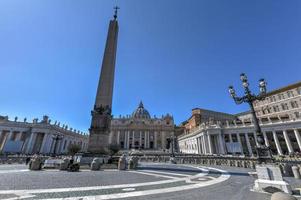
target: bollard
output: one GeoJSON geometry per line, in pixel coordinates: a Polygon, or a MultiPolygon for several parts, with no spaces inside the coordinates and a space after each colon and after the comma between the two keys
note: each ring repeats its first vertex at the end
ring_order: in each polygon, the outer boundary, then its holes
{"type": "Polygon", "coordinates": [[[91,164],[91,165],[90,169],[94,171],[99,170],[100,170],[101,162],[100,164],[100,159],[98,158],[94,158],[91,164]]]}
{"type": "Polygon", "coordinates": [[[133,158],[130,158],[128,162],[128,170],[133,170],[134,168],[134,162],[133,158]]]}
{"type": "Polygon", "coordinates": [[[299,168],[296,166],[292,166],[292,171],[295,179],[300,179],[300,175],[299,168]]]}
{"type": "Polygon", "coordinates": [[[124,153],[119,159],[118,164],[118,170],[126,170],[126,161],[124,153]]]}

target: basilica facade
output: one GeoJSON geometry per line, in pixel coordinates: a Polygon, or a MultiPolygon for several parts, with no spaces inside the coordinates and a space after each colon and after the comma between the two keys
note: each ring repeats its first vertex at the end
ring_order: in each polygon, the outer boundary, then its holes
{"type": "Polygon", "coordinates": [[[174,132],[174,121],[172,116],[168,114],[162,116],[158,119],[156,116],[152,117],[149,113],[144,107],[143,103],[141,102],[132,114],[127,116],[119,116],[119,118],[113,118],[111,122],[111,129],[109,139],[109,144],[117,144],[120,148],[125,150],[134,149],[154,150],[165,151],[167,143],[167,139],[173,136],[174,132]]]}

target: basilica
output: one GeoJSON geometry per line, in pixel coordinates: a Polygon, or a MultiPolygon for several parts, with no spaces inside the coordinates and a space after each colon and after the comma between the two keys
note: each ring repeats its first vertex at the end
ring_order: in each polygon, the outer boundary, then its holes
{"type": "Polygon", "coordinates": [[[109,139],[109,144],[117,144],[120,148],[125,150],[134,149],[143,149],[164,151],[166,150],[167,140],[169,138],[174,134],[174,121],[171,115],[167,114],[158,118],[156,116],[152,117],[141,101],[138,106],[131,115],[125,116],[119,116],[119,118],[113,118],[111,122],[111,129],[109,139]]]}

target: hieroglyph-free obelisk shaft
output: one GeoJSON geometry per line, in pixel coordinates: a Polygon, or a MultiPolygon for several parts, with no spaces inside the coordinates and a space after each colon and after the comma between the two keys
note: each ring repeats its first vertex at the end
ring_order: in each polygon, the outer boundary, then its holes
{"type": "Polygon", "coordinates": [[[109,138],[111,118],[112,102],[114,80],[115,64],[117,47],[118,29],[117,15],[115,10],[114,19],[110,21],[106,44],[103,58],[101,72],[97,92],[94,108],[91,113],[92,117],[91,125],[89,130],[90,132],[88,150],[88,152],[93,153],[103,153],[107,150],[109,143],[109,138]]]}

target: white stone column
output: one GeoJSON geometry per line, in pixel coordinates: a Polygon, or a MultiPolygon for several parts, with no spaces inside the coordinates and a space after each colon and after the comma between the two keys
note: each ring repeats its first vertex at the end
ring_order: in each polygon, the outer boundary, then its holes
{"type": "Polygon", "coordinates": [[[124,140],[124,147],[122,148],[127,149],[127,137],[126,130],[123,130],[123,132],[124,138],[123,136],[124,140]]]}
{"type": "Polygon", "coordinates": [[[142,131],[140,131],[139,144],[139,148],[143,147],[142,146],[142,131]]]}
{"type": "Polygon", "coordinates": [[[144,149],[148,148],[147,147],[147,141],[145,140],[147,140],[146,136],[147,137],[146,131],[144,131],[144,149]]]}
{"type": "Polygon", "coordinates": [[[135,137],[135,131],[132,131],[132,148],[134,148],[135,143],[135,139],[134,141],[135,137]]]}
{"type": "Polygon", "coordinates": [[[162,131],[161,133],[162,147],[164,149],[166,149],[166,142],[165,131],[162,131]]]}
{"type": "Polygon", "coordinates": [[[150,134],[148,130],[147,133],[147,147],[150,148],[150,134]]]}
{"type": "Polygon", "coordinates": [[[45,145],[47,141],[48,134],[46,133],[44,133],[44,134],[41,146],[40,151],[40,153],[45,153],[45,145]]]}
{"type": "Polygon", "coordinates": [[[266,133],[267,132],[263,132],[264,142],[265,140],[265,144],[268,148],[270,146],[269,143],[266,133]]]}
{"type": "Polygon", "coordinates": [[[273,136],[277,150],[277,151],[279,155],[283,155],[283,153],[278,139],[276,131],[273,131],[273,136]]]}
{"type": "Polygon", "coordinates": [[[204,145],[205,153],[205,154],[209,154],[209,150],[207,137],[208,136],[204,135],[202,136],[204,145]]]}
{"type": "Polygon", "coordinates": [[[4,149],[5,145],[8,140],[9,136],[9,132],[7,133],[6,132],[2,133],[3,135],[3,140],[0,145],[0,150],[2,151],[4,149]]]}
{"type": "Polygon", "coordinates": [[[196,137],[195,140],[196,140],[197,150],[197,154],[201,154],[201,152],[200,141],[198,137],[196,137]]]}
{"type": "Polygon", "coordinates": [[[229,134],[229,139],[231,144],[233,142],[232,135],[233,134],[229,134]]]}
{"type": "Polygon", "coordinates": [[[111,144],[112,143],[112,139],[114,131],[113,133],[112,129],[109,134],[109,144],[111,144]]]}
{"type": "Polygon", "coordinates": [[[2,146],[4,146],[5,138],[4,134],[6,133],[3,133],[3,130],[0,130],[0,151],[2,151],[2,146]]]}
{"type": "Polygon", "coordinates": [[[299,133],[297,129],[294,129],[294,133],[299,147],[299,148],[301,152],[301,138],[299,133]]]}
{"type": "Polygon", "coordinates": [[[213,154],[212,145],[211,141],[212,143],[210,135],[211,134],[207,134],[208,145],[209,149],[209,154],[213,154]]]}
{"type": "Polygon", "coordinates": [[[4,136],[2,146],[0,146],[1,150],[0,148],[1,151],[5,149],[5,146],[8,141],[9,141],[11,132],[11,131],[6,133],[2,133],[6,135],[4,136]]]}
{"type": "Polygon", "coordinates": [[[130,131],[127,131],[127,149],[129,149],[129,145],[130,139],[129,140],[130,136],[130,131]]]}
{"type": "Polygon", "coordinates": [[[201,137],[202,136],[198,137],[200,149],[200,153],[203,154],[204,154],[203,150],[203,146],[201,137]]]}
{"type": "Polygon", "coordinates": [[[202,154],[205,154],[204,149],[203,137],[202,134],[199,138],[200,144],[202,150],[202,154]]]}
{"type": "MultiPolygon", "coordinates": [[[[61,151],[63,144],[62,146],[63,142],[63,139],[61,139],[60,141],[59,139],[57,146],[58,146],[57,149],[57,154],[61,154],[62,153],[62,149],[61,151]]],[[[79,141],[75,142],[78,144],[79,141]]]]}
{"type": "Polygon", "coordinates": [[[221,154],[225,154],[226,152],[225,151],[225,147],[223,138],[221,134],[218,135],[219,139],[220,152],[219,153],[221,154]]]}
{"type": "Polygon", "coordinates": [[[248,149],[249,155],[253,155],[253,154],[250,142],[249,138],[248,133],[245,133],[245,137],[248,149]]]}
{"type": "Polygon", "coordinates": [[[150,132],[146,131],[146,147],[148,150],[149,146],[149,133],[150,132]]]}
{"type": "Polygon", "coordinates": [[[32,153],[32,149],[34,144],[35,136],[36,138],[36,133],[32,132],[27,146],[26,152],[27,154],[31,154],[32,153]]]}
{"type": "Polygon", "coordinates": [[[290,140],[286,130],[283,130],[283,133],[285,141],[289,151],[289,153],[294,153],[294,151],[290,140]]]}
{"type": "Polygon", "coordinates": [[[244,155],[243,148],[241,141],[240,134],[238,133],[236,133],[237,141],[239,142],[241,150],[241,154],[244,155]]]}
{"type": "Polygon", "coordinates": [[[120,130],[118,130],[117,135],[117,141],[116,142],[119,147],[120,147],[120,130]]]}
{"type": "Polygon", "coordinates": [[[196,138],[197,150],[197,154],[200,154],[199,139],[197,138],[196,138]]]}
{"type": "Polygon", "coordinates": [[[154,131],[154,138],[155,142],[154,143],[155,149],[159,148],[157,146],[157,131],[154,131]]]}
{"type": "Polygon", "coordinates": [[[254,134],[254,139],[257,147],[258,145],[259,147],[259,144],[257,140],[257,136],[255,131],[253,134],[254,134]]]}

